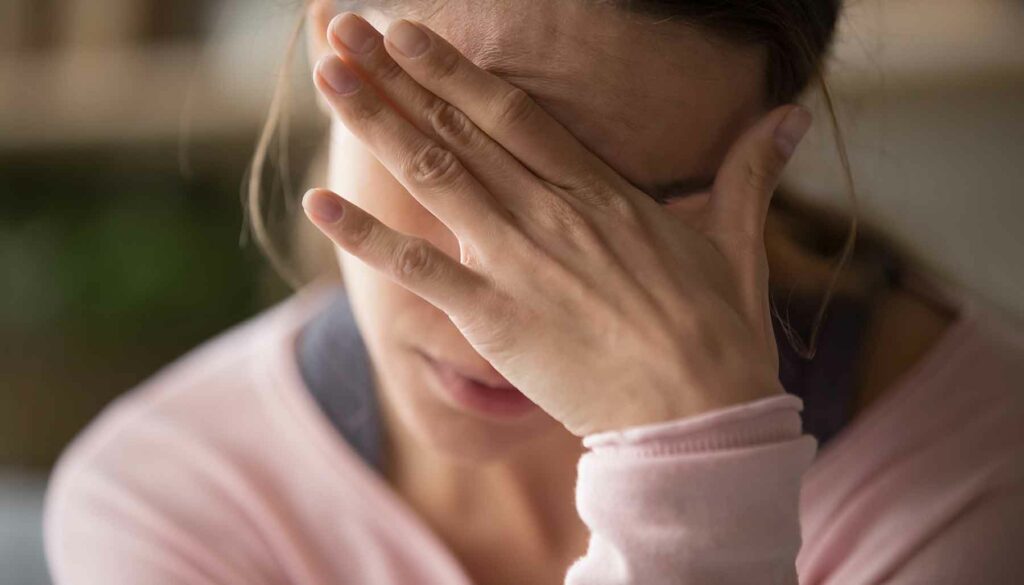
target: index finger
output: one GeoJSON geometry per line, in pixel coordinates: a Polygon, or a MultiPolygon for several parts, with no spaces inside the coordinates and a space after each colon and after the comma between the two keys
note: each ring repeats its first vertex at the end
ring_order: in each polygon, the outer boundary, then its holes
{"type": "Polygon", "coordinates": [[[573,191],[588,187],[598,178],[615,185],[624,180],[587,148],[562,125],[545,111],[523,90],[476,66],[447,41],[424,25],[401,19],[390,25],[385,36],[388,53],[420,84],[467,115],[477,126],[499,143],[539,177],[554,185],[573,191]]]}

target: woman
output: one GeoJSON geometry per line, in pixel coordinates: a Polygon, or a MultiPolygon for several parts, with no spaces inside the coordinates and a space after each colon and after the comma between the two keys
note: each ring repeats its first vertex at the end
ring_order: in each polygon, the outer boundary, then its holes
{"type": "Polygon", "coordinates": [[[1019,456],[1023,343],[970,300],[908,277],[889,287],[866,270],[849,272],[836,284],[785,226],[789,215],[767,210],[783,168],[812,121],[806,110],[790,103],[813,77],[832,36],[839,5],[811,0],[748,2],[506,2],[394,3],[359,7],[370,21],[317,2],[308,10],[315,83],[332,117],[328,189],[313,189],[302,200],[309,219],[335,244],[344,278],[344,292],[318,285],[194,352],[112,406],[62,457],[48,498],[47,548],[57,583],[875,583],[1006,583],[1024,567],[1013,546],[1024,533],[1019,456]],[[795,359],[785,336],[777,345],[768,287],[769,256],[774,280],[825,282],[811,296],[840,291],[821,330],[817,369],[795,359]]]}

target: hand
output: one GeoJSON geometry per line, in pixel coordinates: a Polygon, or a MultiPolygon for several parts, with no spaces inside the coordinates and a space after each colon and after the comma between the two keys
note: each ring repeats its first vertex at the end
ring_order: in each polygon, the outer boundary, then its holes
{"type": "Polygon", "coordinates": [[[355,14],[343,14],[333,20],[327,37],[336,54],[319,60],[314,82],[340,120],[426,209],[447,226],[459,241],[460,257],[456,260],[421,239],[398,233],[351,203],[325,190],[310,190],[303,203],[311,220],[336,244],[445,312],[473,347],[523,393],[577,435],[670,420],[780,393],[777,354],[768,306],[768,272],[763,231],[769,203],[785,163],[810,124],[810,115],[798,106],[780,106],[748,130],[730,150],[699,214],[687,220],[673,215],[610,168],[518,88],[475,66],[444,39],[420,23],[399,20],[389,27],[386,40],[355,14]],[[338,37],[353,27],[365,27],[370,38],[359,53],[347,47],[338,37]]]}

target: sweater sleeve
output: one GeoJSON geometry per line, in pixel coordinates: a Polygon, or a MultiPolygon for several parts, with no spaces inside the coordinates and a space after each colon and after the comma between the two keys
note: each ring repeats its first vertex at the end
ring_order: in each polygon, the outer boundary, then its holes
{"type": "Polygon", "coordinates": [[[579,461],[576,494],[576,507],[591,533],[587,552],[570,567],[565,580],[566,585],[685,584],[796,584],[795,560],[801,544],[798,513],[801,478],[817,450],[814,439],[801,433],[800,398],[782,395],[669,422],[586,436],[582,444],[589,449],[579,461]]]}

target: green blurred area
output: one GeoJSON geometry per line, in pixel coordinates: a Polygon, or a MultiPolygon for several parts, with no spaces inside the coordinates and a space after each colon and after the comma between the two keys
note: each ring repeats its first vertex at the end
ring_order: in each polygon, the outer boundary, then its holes
{"type": "Polygon", "coordinates": [[[0,333],[0,465],[48,467],[73,435],[108,402],[190,348],[281,298],[287,291],[267,271],[254,245],[241,245],[242,219],[239,191],[252,145],[251,138],[189,147],[190,171],[183,173],[175,144],[0,155],[0,333]]]}

